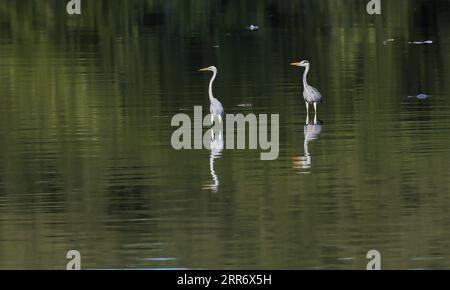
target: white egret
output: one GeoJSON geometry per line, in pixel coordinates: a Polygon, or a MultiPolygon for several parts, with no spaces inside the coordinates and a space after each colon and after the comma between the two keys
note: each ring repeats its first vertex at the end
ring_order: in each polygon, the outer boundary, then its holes
{"type": "Polygon", "coordinates": [[[211,119],[211,123],[213,123],[215,119],[216,116],[221,124],[222,123],[222,119],[224,112],[223,106],[219,100],[213,96],[212,87],[214,81],[217,75],[217,69],[214,65],[209,67],[198,70],[201,71],[212,71],[213,75],[210,81],[209,88],[210,108],[211,119]]]}

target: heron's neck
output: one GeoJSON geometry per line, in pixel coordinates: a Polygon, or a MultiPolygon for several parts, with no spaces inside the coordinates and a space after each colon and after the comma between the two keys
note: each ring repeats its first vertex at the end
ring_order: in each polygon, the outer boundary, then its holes
{"type": "Polygon", "coordinates": [[[213,75],[210,81],[209,88],[209,97],[211,101],[214,99],[213,93],[212,90],[213,83],[216,77],[217,73],[216,71],[213,71],[213,75]]]}
{"type": "Polygon", "coordinates": [[[309,67],[308,65],[305,69],[303,76],[303,84],[305,89],[308,88],[307,77],[309,71],[309,67]]]}

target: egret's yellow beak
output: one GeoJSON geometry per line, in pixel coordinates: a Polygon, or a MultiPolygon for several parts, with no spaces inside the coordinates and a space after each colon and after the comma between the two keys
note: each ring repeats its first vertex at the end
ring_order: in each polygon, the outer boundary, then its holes
{"type": "Polygon", "coordinates": [[[300,66],[301,64],[301,62],[293,62],[295,63],[290,63],[290,65],[295,66],[300,66]]]}
{"type": "Polygon", "coordinates": [[[205,68],[204,68],[197,70],[200,71],[209,71],[209,67],[205,68]]]}

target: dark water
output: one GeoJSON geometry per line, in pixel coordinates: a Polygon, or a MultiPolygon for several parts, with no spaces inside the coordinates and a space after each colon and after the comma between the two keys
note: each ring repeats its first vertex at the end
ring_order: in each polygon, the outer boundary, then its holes
{"type": "Polygon", "coordinates": [[[365,11],[366,0],[287,1],[83,1],[83,16],[66,16],[64,1],[5,1],[0,2],[0,268],[66,269],[66,251],[77,248],[82,254],[82,268],[366,269],[366,253],[374,248],[381,252],[383,269],[450,269],[450,191],[449,187],[450,135],[450,1],[383,1],[382,16],[368,16],[365,11]],[[228,113],[280,114],[280,157],[274,161],[259,161],[259,151],[227,150],[212,153],[208,150],[174,151],[170,144],[172,115],[182,112],[192,114],[194,105],[209,106],[207,94],[208,76],[195,71],[210,64],[220,69],[214,90],[228,113]],[[311,61],[310,83],[321,91],[325,99],[318,112],[322,125],[305,127],[305,107],[299,98],[301,69],[290,67],[288,63],[305,59],[311,61]],[[433,40],[433,44],[415,45],[407,42],[433,40]],[[252,23],[260,28],[251,32],[244,28],[252,23]],[[431,96],[423,100],[409,97],[421,94],[431,96]]]}

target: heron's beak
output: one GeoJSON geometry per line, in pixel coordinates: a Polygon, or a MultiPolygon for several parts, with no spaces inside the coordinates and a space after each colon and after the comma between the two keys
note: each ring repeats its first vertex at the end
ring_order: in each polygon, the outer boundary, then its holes
{"type": "Polygon", "coordinates": [[[209,71],[209,68],[201,68],[203,69],[199,69],[198,71],[209,71]]]}
{"type": "Polygon", "coordinates": [[[291,63],[290,65],[295,66],[301,66],[301,62],[293,62],[295,63],[291,63]]]}

